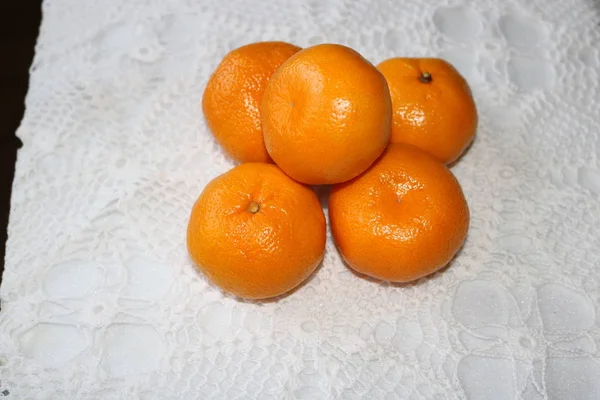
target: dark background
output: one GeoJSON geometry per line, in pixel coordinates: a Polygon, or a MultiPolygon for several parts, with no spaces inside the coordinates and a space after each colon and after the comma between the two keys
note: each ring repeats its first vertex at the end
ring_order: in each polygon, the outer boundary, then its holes
{"type": "Polygon", "coordinates": [[[27,92],[29,76],[29,68],[32,62],[35,44],[41,19],[41,0],[2,0],[0,4],[0,258],[0,282],[4,267],[5,246],[7,237],[6,231],[10,206],[10,196],[17,150],[20,145],[20,140],[16,138],[15,133],[23,117],[25,96],[27,92]]]}

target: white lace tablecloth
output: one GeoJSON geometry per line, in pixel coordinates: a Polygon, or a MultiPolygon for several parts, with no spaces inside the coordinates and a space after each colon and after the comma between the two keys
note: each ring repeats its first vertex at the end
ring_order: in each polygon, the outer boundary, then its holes
{"type": "Polygon", "coordinates": [[[10,399],[457,399],[600,399],[600,383],[600,6],[595,0],[446,2],[333,0],[303,2],[191,0],[46,0],[23,121],[17,133],[25,145],[19,152],[12,200],[0,319],[0,395],[10,399]],[[481,113],[476,143],[453,170],[463,186],[472,211],[472,225],[464,248],[449,269],[411,285],[384,285],[358,278],[344,266],[329,237],[325,259],[315,278],[291,296],[260,304],[238,302],[209,285],[192,267],[185,248],[185,230],[191,205],[207,181],[233,166],[213,140],[202,118],[200,102],[206,80],[226,52],[245,43],[279,39],[303,46],[333,41],[354,47],[374,63],[393,56],[439,55],[453,62],[469,80],[481,113]]]}

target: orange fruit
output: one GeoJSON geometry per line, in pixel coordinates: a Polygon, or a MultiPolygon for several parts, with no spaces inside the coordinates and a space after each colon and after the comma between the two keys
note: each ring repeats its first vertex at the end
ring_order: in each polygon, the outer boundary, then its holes
{"type": "Polygon", "coordinates": [[[270,158],[265,148],[262,134],[259,109],[263,93],[270,77],[279,66],[292,55],[301,49],[291,44],[282,42],[261,42],[246,45],[236,49],[227,54],[210,77],[205,89],[202,102],[203,112],[208,126],[216,139],[226,152],[234,159],[241,162],[269,162],[270,158]]]}
{"type": "Polygon", "coordinates": [[[383,151],[389,141],[391,126],[391,102],[388,88],[384,77],[372,64],[355,51],[347,47],[333,44],[322,44],[304,49],[288,59],[272,76],[264,93],[261,108],[261,118],[266,148],[274,161],[292,178],[308,184],[328,184],[346,181],[364,172],[383,151]]]}
{"type": "Polygon", "coordinates": [[[469,87],[466,81],[452,65],[442,59],[430,58],[391,58],[377,65],[387,80],[391,93],[393,113],[391,142],[412,144],[432,154],[444,163],[448,164],[456,160],[470,144],[474,138],[478,120],[477,110],[469,87]]]}
{"type": "Polygon", "coordinates": [[[468,206],[459,183],[445,165],[429,154],[411,145],[399,144],[390,144],[386,151],[367,172],[351,181],[333,186],[329,200],[329,214],[333,236],[340,252],[349,266],[360,273],[382,280],[394,282],[408,282],[435,272],[444,266],[453,258],[465,239],[469,224],[469,213],[468,206]]]}
{"type": "Polygon", "coordinates": [[[306,279],[316,268],[323,256],[326,236],[325,218],[318,198],[310,188],[294,181],[273,164],[247,163],[238,166],[211,181],[202,192],[192,209],[187,230],[187,245],[190,256],[199,269],[215,284],[228,292],[243,298],[258,299],[278,296],[294,288],[306,279]]]}

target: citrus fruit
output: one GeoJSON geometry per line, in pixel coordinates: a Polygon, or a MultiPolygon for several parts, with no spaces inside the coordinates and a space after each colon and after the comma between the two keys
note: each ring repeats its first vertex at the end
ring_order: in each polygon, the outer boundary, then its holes
{"type": "Polygon", "coordinates": [[[265,144],[270,156],[289,176],[301,182],[309,184],[328,184],[346,181],[364,172],[383,151],[388,143],[391,129],[391,102],[388,88],[384,77],[372,64],[355,51],[347,47],[334,44],[321,44],[301,50],[281,65],[270,79],[264,94],[261,107],[261,118],[265,144]]]}
{"type": "Polygon", "coordinates": [[[209,79],[204,92],[202,103],[203,111],[207,124],[217,141],[230,156],[239,162],[269,162],[270,158],[265,149],[261,127],[259,109],[263,93],[269,79],[273,73],[284,61],[301,49],[291,44],[283,42],[260,42],[246,45],[232,51],[225,56],[209,79]]]}
{"type": "Polygon", "coordinates": [[[469,213],[468,206],[459,183],[445,165],[431,155],[411,145],[399,144],[390,144],[385,152],[368,171],[353,180],[333,186],[329,200],[329,213],[332,232],[338,249],[349,266],[360,273],[382,280],[394,282],[408,282],[435,272],[447,264],[459,249],[465,239],[469,224],[469,213]]]}
{"type": "Polygon", "coordinates": [[[432,154],[444,163],[448,164],[456,160],[470,144],[474,138],[478,120],[477,110],[469,87],[466,81],[452,65],[442,59],[430,58],[391,58],[377,65],[387,80],[391,93],[393,113],[391,142],[412,144],[432,154]]]}
{"type": "Polygon", "coordinates": [[[323,257],[326,233],[325,220],[319,200],[310,188],[291,179],[275,165],[262,163],[246,163],[238,166],[209,182],[195,203],[191,212],[187,232],[187,245],[190,256],[199,269],[215,284],[227,292],[247,299],[261,299],[280,295],[294,288],[306,279],[315,269],[323,257]]]}

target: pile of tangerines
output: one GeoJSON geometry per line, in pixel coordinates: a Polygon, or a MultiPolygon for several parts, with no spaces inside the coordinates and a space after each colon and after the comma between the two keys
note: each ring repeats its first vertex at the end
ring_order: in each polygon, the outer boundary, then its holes
{"type": "Polygon", "coordinates": [[[225,291],[243,298],[258,299],[278,296],[296,287],[312,274],[324,256],[326,237],[326,219],[314,188],[319,185],[331,185],[328,208],[331,231],[338,250],[347,264],[359,273],[389,282],[408,282],[436,272],[450,261],[464,242],[469,224],[469,210],[461,186],[446,166],[458,158],[473,140],[477,124],[477,111],[467,82],[448,62],[432,58],[395,58],[384,61],[376,67],[351,48],[334,44],[322,44],[303,49],[284,42],[262,42],[243,46],[227,54],[209,79],[203,97],[203,110],[208,126],[222,147],[239,165],[212,180],[204,189],[192,209],[187,232],[187,245],[191,258],[208,279],[225,291]]]}

